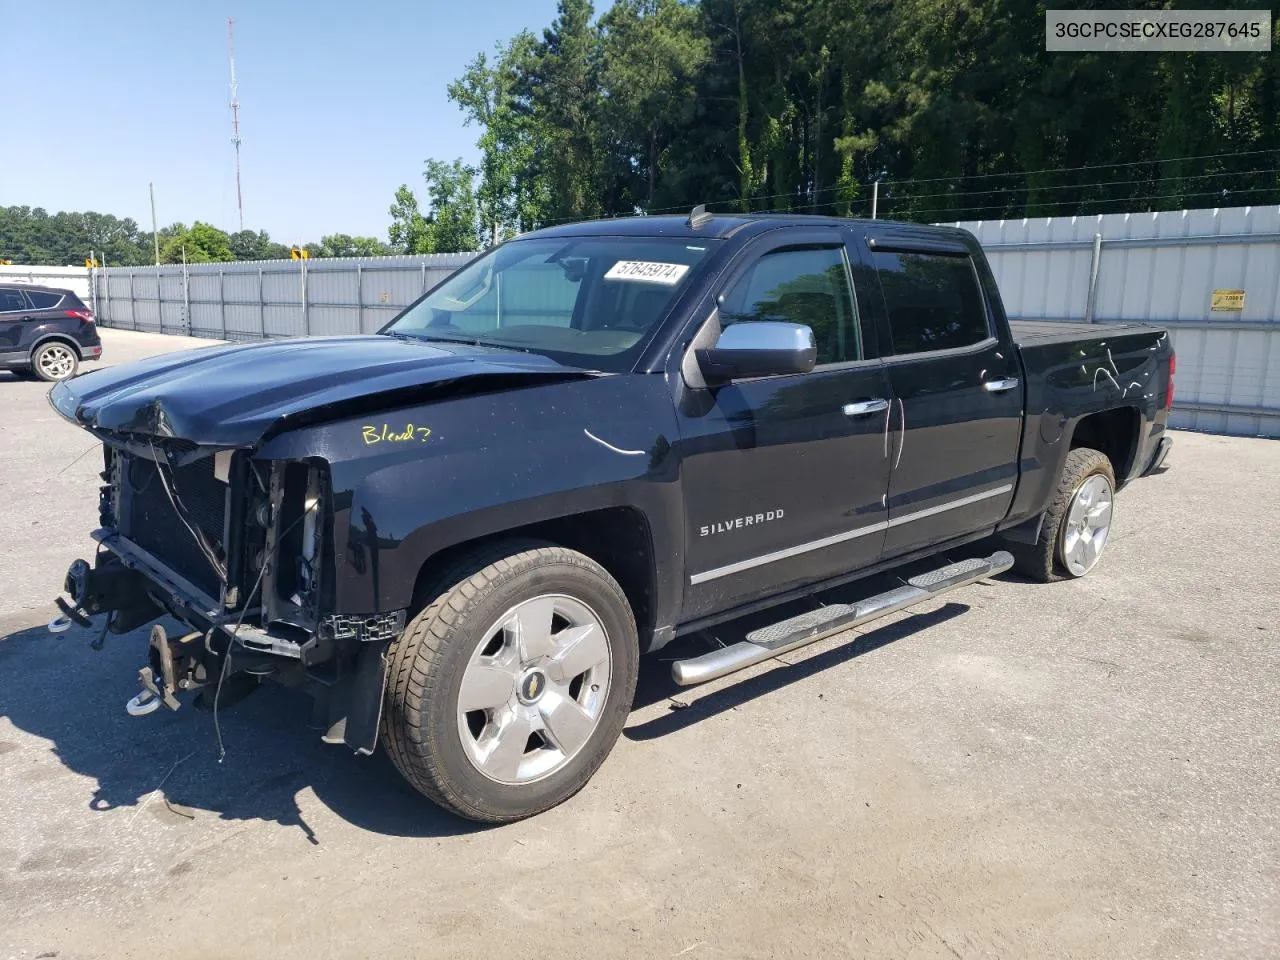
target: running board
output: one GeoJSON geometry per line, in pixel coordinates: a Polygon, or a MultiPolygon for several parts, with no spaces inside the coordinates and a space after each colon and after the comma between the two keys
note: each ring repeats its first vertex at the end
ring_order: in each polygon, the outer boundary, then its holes
{"type": "Polygon", "coordinates": [[[697,657],[673,662],[672,677],[679,686],[688,686],[719,678],[786,653],[842,631],[906,609],[982,579],[1003,573],[1013,567],[1013,558],[1007,551],[998,551],[987,557],[961,561],[909,579],[905,585],[853,604],[829,605],[753,631],[744,640],[697,657]]]}

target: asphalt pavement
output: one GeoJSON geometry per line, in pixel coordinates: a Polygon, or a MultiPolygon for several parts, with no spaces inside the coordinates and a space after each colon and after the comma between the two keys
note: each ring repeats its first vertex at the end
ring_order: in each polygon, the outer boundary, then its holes
{"type": "MultiPolygon", "coordinates": [[[[109,639],[100,653],[78,628],[54,637],[45,630],[67,564],[92,554],[100,460],[95,443],[47,407],[47,386],[0,376],[0,958],[290,957],[608,957],[1275,958],[1280,946],[1280,442],[1179,433],[1166,470],[1122,492],[1106,558],[1085,580],[1043,586],[1004,576],[703,688],[674,688],[662,659],[646,663],[634,714],[612,757],[576,799],[523,823],[485,830],[443,814],[404,785],[381,754],[364,759],[320,742],[303,699],[281,690],[260,692],[220,717],[226,758],[219,762],[213,717],[190,707],[133,719],[124,712],[145,656],[146,631],[109,639]]],[[[112,364],[202,342],[104,329],[105,361],[112,364]]]]}

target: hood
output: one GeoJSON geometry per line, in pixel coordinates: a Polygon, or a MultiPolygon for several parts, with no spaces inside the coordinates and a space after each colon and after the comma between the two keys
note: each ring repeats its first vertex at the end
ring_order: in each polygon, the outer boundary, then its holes
{"type": "Polygon", "coordinates": [[[465,391],[481,392],[593,376],[589,372],[564,366],[543,356],[461,344],[428,343],[376,335],[282,340],[184,351],[81,375],[54,386],[49,401],[62,416],[89,429],[170,438],[219,447],[252,446],[269,434],[294,426],[408,404],[465,391]]]}

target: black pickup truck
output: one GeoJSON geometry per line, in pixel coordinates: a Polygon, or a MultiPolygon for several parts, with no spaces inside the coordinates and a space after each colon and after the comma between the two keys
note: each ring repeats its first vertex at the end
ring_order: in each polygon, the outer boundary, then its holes
{"type": "Polygon", "coordinates": [[[213,347],[87,374],[55,386],[51,405],[104,443],[97,556],[68,570],[60,620],[122,634],[170,614],[186,627],[179,637],[155,623],[131,713],[178,707],[186,691],[223,706],[270,680],[310,691],[325,739],[367,754],[381,740],[399,770],[420,792],[464,817],[497,822],[532,815],[573,795],[600,765],[620,734],[633,699],[640,655],[713,624],[935,554],[973,553],[855,604],[828,604],[673,664],[677,684],[703,682],[1012,567],[1042,581],[1088,574],[1108,541],[1115,491],[1164,461],[1174,357],[1166,332],[1148,326],[1009,323],[980,245],[962,230],[872,221],[704,213],[686,217],[646,217],[542,229],[488,251],[405,309],[378,334],[213,347]]]}

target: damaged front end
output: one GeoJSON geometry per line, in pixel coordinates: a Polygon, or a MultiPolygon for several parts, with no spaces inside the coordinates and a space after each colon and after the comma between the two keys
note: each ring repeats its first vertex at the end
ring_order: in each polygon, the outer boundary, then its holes
{"type": "MultiPolygon", "coordinates": [[[[335,518],[349,515],[354,475],[335,493],[333,473],[355,459],[388,455],[384,446],[369,450],[361,427],[350,433],[353,450],[330,438],[290,443],[289,439],[360,413],[376,415],[457,396],[594,377],[539,355],[377,336],[277,339],[166,354],[65,380],[50,390],[49,403],[67,421],[93,434],[105,447],[97,557],[72,566],[57,628],[103,616],[102,635],[131,631],[169,613],[189,628],[179,639],[156,633],[142,676],[145,708],[155,701],[173,707],[189,689],[226,707],[241,689],[256,689],[265,678],[313,693],[324,738],[368,753],[376,741],[385,674],[384,653],[405,626],[404,593],[390,601],[377,590],[380,565],[373,555],[368,589],[351,589],[351,568],[364,561],[347,541],[352,530],[339,528],[335,550],[335,518]]],[[[365,523],[371,552],[381,545],[371,521],[365,523]]]]}
{"type": "Polygon", "coordinates": [[[404,610],[365,616],[333,615],[333,511],[328,466],[322,459],[260,461],[250,449],[216,449],[176,439],[92,430],[105,444],[98,528],[91,534],[100,547],[92,563],[75,561],[64,584],[70,601],[57,600],[65,618],[90,626],[90,617],[105,615],[95,647],[110,633],[124,634],[169,613],[190,629],[174,639],[158,624],[152,629],[148,661],[138,674],[143,690],[129,705],[130,713],[143,714],[163,705],[177,710],[182,693],[195,691],[197,707],[217,700],[224,707],[269,680],[308,691],[314,697],[316,722],[329,742],[344,742],[361,753],[371,752],[376,740],[384,682],[386,645],[404,628],[404,610]]]}

